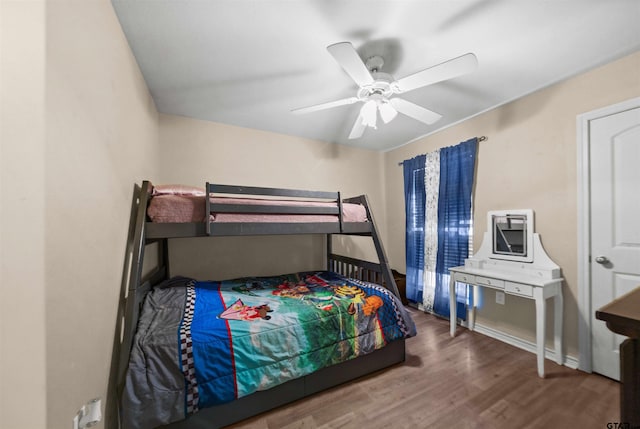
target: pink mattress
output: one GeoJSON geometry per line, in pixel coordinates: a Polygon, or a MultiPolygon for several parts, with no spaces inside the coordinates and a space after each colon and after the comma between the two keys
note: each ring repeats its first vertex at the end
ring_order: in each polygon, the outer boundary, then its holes
{"type": "MultiPolygon", "coordinates": [[[[205,195],[181,195],[169,194],[167,195],[157,195],[151,198],[147,213],[153,223],[166,223],[205,222],[205,195]]],[[[264,222],[268,223],[319,222],[337,222],[339,218],[335,215],[280,214],[241,213],[218,213],[210,216],[212,222],[264,222]]],[[[336,202],[321,202],[238,198],[216,197],[211,197],[211,203],[220,204],[268,205],[310,207],[337,207],[336,202]]],[[[343,203],[343,222],[367,222],[365,207],[359,204],[343,203]]]]}

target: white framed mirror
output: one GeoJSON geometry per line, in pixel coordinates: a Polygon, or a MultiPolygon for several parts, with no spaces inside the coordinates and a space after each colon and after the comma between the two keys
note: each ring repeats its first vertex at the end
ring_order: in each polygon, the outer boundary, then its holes
{"type": "Polygon", "coordinates": [[[529,209],[521,209],[519,210],[512,210],[492,211],[488,212],[488,230],[491,234],[491,253],[489,257],[493,259],[499,259],[515,261],[529,262],[533,262],[533,243],[534,225],[533,210],[529,209]]]}

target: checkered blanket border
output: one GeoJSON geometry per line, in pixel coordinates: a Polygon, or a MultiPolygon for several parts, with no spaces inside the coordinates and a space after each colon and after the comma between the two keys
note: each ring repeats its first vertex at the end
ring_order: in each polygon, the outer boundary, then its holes
{"type": "Polygon", "coordinates": [[[195,374],[191,333],[191,324],[193,319],[196,296],[195,281],[192,281],[186,285],[186,301],[183,321],[180,328],[181,359],[182,369],[186,383],[186,414],[190,415],[198,411],[199,396],[197,380],[195,374]]]}
{"type": "Polygon", "coordinates": [[[397,324],[401,332],[406,336],[409,334],[409,330],[406,325],[404,320],[401,316],[401,313],[396,300],[397,297],[390,291],[384,287],[377,284],[371,283],[356,279],[350,278],[348,279],[360,285],[368,287],[374,288],[378,291],[390,297],[390,302],[393,308],[397,324]]]}

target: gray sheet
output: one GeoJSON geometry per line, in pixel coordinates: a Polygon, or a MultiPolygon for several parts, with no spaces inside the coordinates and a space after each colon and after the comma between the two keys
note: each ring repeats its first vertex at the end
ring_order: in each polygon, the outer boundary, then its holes
{"type": "Polygon", "coordinates": [[[123,393],[121,410],[124,429],[143,429],[156,427],[169,421],[178,421],[185,418],[185,383],[179,364],[178,332],[185,306],[186,286],[191,280],[186,278],[174,278],[164,283],[150,292],[145,299],[132,349],[123,393]],[[145,349],[144,344],[153,338],[154,347],[145,349]],[[155,387],[149,390],[149,384],[155,387]],[[130,407],[126,404],[136,405],[130,407]]]}

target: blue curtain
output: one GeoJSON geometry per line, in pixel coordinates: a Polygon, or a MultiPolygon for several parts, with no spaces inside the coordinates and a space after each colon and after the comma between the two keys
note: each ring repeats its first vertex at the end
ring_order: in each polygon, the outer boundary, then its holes
{"type": "Polygon", "coordinates": [[[403,162],[404,184],[406,223],[406,295],[408,300],[416,302],[422,302],[423,288],[424,253],[425,196],[425,187],[424,174],[426,155],[420,155],[403,162]]]}
{"type": "MultiPolygon", "coordinates": [[[[474,178],[476,154],[477,138],[473,138],[456,146],[440,149],[440,179],[438,209],[438,249],[436,261],[436,281],[434,303],[434,312],[439,315],[449,317],[449,267],[464,265],[464,259],[469,256],[469,241],[471,230],[471,200],[474,178]]],[[[467,285],[460,285],[456,290],[458,307],[457,313],[463,320],[466,316],[466,308],[468,289],[467,285]]]]}

